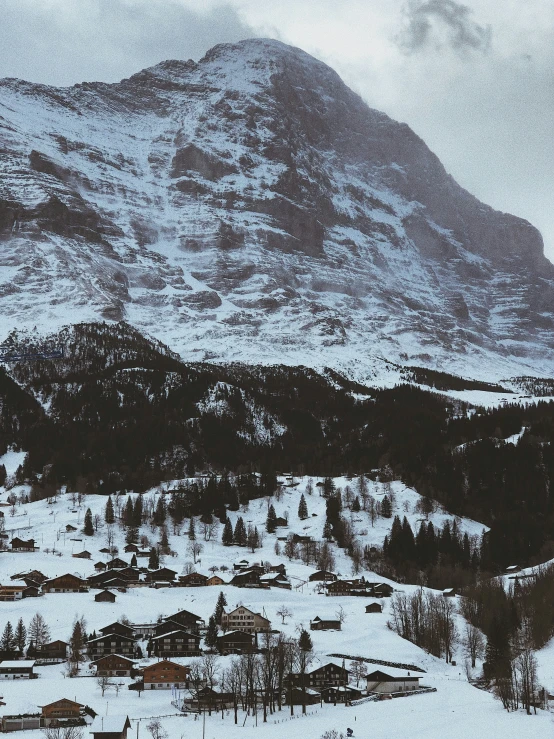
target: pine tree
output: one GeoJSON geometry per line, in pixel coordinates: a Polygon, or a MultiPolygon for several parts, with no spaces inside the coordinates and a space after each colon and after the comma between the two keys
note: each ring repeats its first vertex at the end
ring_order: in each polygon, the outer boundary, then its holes
{"type": "Polygon", "coordinates": [[[128,527],[132,527],[134,522],[134,512],[133,503],[132,499],[130,495],[128,495],[125,507],[123,513],[123,522],[124,526],[128,527]]]}
{"type": "Polygon", "coordinates": [[[149,559],[148,568],[152,570],[156,570],[160,568],[159,555],[157,550],[154,546],[150,552],[149,559]]]}
{"type": "Polygon", "coordinates": [[[137,528],[141,526],[142,522],[143,507],[142,502],[142,496],[140,494],[136,496],[133,508],[133,525],[137,528]]]}
{"type": "Polygon", "coordinates": [[[298,641],[298,646],[301,651],[306,652],[311,652],[313,649],[313,644],[310,635],[306,630],[302,629],[298,641]]]}
{"type": "Polygon", "coordinates": [[[27,631],[22,618],[20,617],[16,628],[15,635],[15,640],[18,648],[21,653],[23,653],[27,642],[27,631]]]}
{"type": "Polygon", "coordinates": [[[91,508],[87,508],[84,519],[83,533],[88,536],[94,536],[94,531],[91,508]]]}
{"type": "Polygon", "coordinates": [[[191,516],[189,525],[188,534],[188,538],[192,541],[196,540],[195,525],[194,517],[192,516],[191,516]]]}
{"type": "Polygon", "coordinates": [[[390,499],[386,494],[382,499],[381,510],[382,516],[385,518],[392,518],[392,507],[390,499]]]}
{"type": "Polygon", "coordinates": [[[167,510],[165,502],[165,498],[162,494],[158,498],[156,508],[153,517],[153,521],[157,526],[161,526],[165,523],[167,515],[167,510]]]}
{"type": "Polygon", "coordinates": [[[247,533],[244,522],[242,517],[238,517],[235,527],[234,534],[234,543],[240,546],[245,546],[247,542],[247,533]]]}
{"type": "Polygon", "coordinates": [[[225,606],[227,605],[227,601],[224,592],[220,591],[214,612],[214,617],[217,624],[221,624],[221,617],[223,613],[225,606]]]}
{"type": "Polygon", "coordinates": [[[304,520],[308,518],[308,510],[307,505],[304,494],[302,494],[300,500],[298,510],[298,516],[300,520],[304,520]]]}
{"type": "Polygon", "coordinates": [[[229,518],[227,518],[223,529],[222,540],[222,544],[225,546],[231,546],[233,543],[233,528],[231,522],[229,518]]]}
{"type": "Polygon", "coordinates": [[[208,626],[205,637],[205,642],[206,646],[210,649],[214,649],[217,644],[218,630],[218,626],[214,615],[209,617],[208,626]]]}
{"type": "Polygon", "coordinates": [[[360,512],[361,508],[361,506],[360,501],[358,496],[356,496],[352,504],[352,511],[358,513],[356,512],[360,512]]]}
{"type": "Polygon", "coordinates": [[[277,516],[273,505],[270,504],[266,521],[266,531],[269,533],[274,533],[276,528],[276,522],[277,516]]]}
{"type": "Polygon", "coordinates": [[[84,632],[84,623],[82,619],[77,619],[74,624],[69,644],[70,646],[70,661],[75,664],[78,664],[81,660],[81,655],[84,648],[86,635],[84,632]]]}
{"type": "Polygon", "coordinates": [[[169,541],[167,531],[165,527],[164,527],[161,534],[160,543],[160,547],[161,551],[165,554],[169,553],[170,548],[169,545],[169,541]]]}
{"type": "Polygon", "coordinates": [[[16,648],[17,644],[12,624],[8,621],[4,629],[2,636],[0,640],[0,649],[4,652],[14,652],[16,648]]]}
{"type": "Polygon", "coordinates": [[[115,517],[113,505],[112,500],[110,495],[105,507],[105,520],[106,524],[113,524],[115,521],[115,517]]]}
{"type": "Polygon", "coordinates": [[[137,563],[137,558],[136,553],[133,553],[130,564],[130,566],[135,568],[138,566],[137,563]]]}
{"type": "Polygon", "coordinates": [[[333,535],[333,531],[331,523],[327,520],[323,528],[323,536],[327,541],[331,540],[333,535]]]}

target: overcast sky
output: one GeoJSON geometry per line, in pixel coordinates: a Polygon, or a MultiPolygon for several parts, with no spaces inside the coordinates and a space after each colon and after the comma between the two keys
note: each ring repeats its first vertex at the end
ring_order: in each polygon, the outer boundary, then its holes
{"type": "Polygon", "coordinates": [[[542,230],[547,254],[554,261],[554,0],[325,0],[51,0],[0,0],[0,77],[13,76],[60,86],[87,80],[115,81],[167,58],[198,59],[215,43],[255,36],[269,36],[299,46],[331,65],[369,104],[410,125],[439,156],[447,168],[463,186],[492,206],[526,218],[542,230]]]}

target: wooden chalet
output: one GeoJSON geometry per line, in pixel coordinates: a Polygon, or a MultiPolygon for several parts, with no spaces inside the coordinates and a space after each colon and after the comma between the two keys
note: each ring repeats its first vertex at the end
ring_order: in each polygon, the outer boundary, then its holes
{"type": "Polygon", "coordinates": [[[189,697],[184,699],[183,705],[183,709],[194,709],[222,710],[232,708],[234,704],[235,696],[231,693],[219,691],[206,685],[189,697]]]}
{"type": "Polygon", "coordinates": [[[219,576],[214,574],[208,578],[206,582],[206,586],[221,586],[226,584],[225,581],[219,576]]]}
{"type": "Polygon", "coordinates": [[[67,573],[64,575],[47,580],[42,585],[42,590],[46,593],[81,593],[88,592],[88,582],[75,575],[67,573]]]}
{"type": "Polygon", "coordinates": [[[32,571],[21,573],[15,574],[10,577],[11,580],[22,580],[28,584],[30,583],[39,585],[48,579],[43,573],[37,570],[30,570],[32,571]]]}
{"type": "Polygon", "coordinates": [[[277,516],[274,522],[275,527],[278,528],[284,527],[288,527],[288,521],[285,517],[277,516]]]}
{"type": "Polygon", "coordinates": [[[330,582],[338,580],[337,575],[329,571],[322,570],[318,570],[308,577],[310,582],[319,582],[317,581],[326,582],[330,582]]]}
{"type": "Polygon", "coordinates": [[[76,531],[77,531],[77,527],[76,527],[71,524],[67,524],[65,528],[66,533],[72,533],[76,531]]]}
{"type": "Polygon", "coordinates": [[[134,629],[130,626],[116,621],[98,630],[102,635],[114,634],[118,634],[124,636],[128,638],[133,638],[134,634],[134,629]]]}
{"type": "Polygon", "coordinates": [[[354,587],[353,581],[349,580],[338,580],[338,579],[327,583],[326,594],[330,596],[339,596],[350,595],[352,590],[354,587]]]}
{"type": "Polygon", "coordinates": [[[166,617],[163,621],[169,621],[174,622],[185,628],[185,630],[195,633],[199,631],[205,624],[201,617],[187,610],[181,610],[166,617]]]}
{"type": "Polygon", "coordinates": [[[124,548],[124,552],[127,553],[132,553],[136,554],[139,552],[139,548],[137,544],[129,543],[131,544],[127,544],[124,548]]]}
{"type": "Polygon", "coordinates": [[[94,569],[98,572],[104,572],[106,569],[106,563],[99,561],[94,564],[94,569]]]}
{"type": "Polygon", "coordinates": [[[249,567],[249,563],[248,561],[243,559],[243,560],[238,561],[233,564],[233,569],[235,572],[248,569],[249,567]]]}
{"type": "Polygon", "coordinates": [[[382,611],[382,605],[380,602],[374,601],[365,606],[365,612],[368,613],[381,613],[382,611]]]}
{"type": "Polygon", "coordinates": [[[12,553],[13,552],[30,552],[37,551],[39,548],[35,546],[35,539],[24,540],[18,537],[14,537],[10,543],[12,553]]]}
{"type": "Polygon", "coordinates": [[[104,590],[97,593],[94,597],[95,602],[103,602],[114,603],[116,600],[116,594],[108,590],[104,590]]]}
{"type": "Polygon", "coordinates": [[[310,630],[341,630],[341,621],[338,619],[322,619],[317,615],[310,623],[310,630]]]}
{"type": "Polygon", "coordinates": [[[244,606],[239,607],[228,613],[224,610],[221,617],[221,626],[224,631],[233,630],[240,630],[249,633],[255,633],[267,631],[271,628],[271,624],[269,620],[260,614],[252,611],[244,606]]]}
{"type": "Polygon", "coordinates": [[[114,557],[113,559],[106,563],[106,569],[116,569],[120,570],[129,566],[129,564],[120,558],[114,557]]]}
{"type": "Polygon", "coordinates": [[[202,587],[207,585],[208,577],[200,573],[190,573],[186,575],[179,576],[178,580],[180,585],[184,587],[202,587]]]}
{"type": "Polygon", "coordinates": [[[59,661],[63,661],[67,660],[69,644],[61,640],[55,640],[46,644],[35,646],[32,641],[27,651],[27,656],[42,661],[50,661],[54,662],[59,661]]]}
{"type": "Polygon", "coordinates": [[[38,677],[34,672],[35,660],[2,660],[0,663],[0,680],[31,679],[38,677]]]}
{"type": "Polygon", "coordinates": [[[130,658],[134,658],[136,654],[136,647],[134,639],[118,634],[114,633],[100,636],[87,642],[88,652],[92,662],[103,656],[110,654],[116,654],[130,658]]]}
{"type": "Polygon", "coordinates": [[[217,649],[222,655],[231,654],[240,654],[254,651],[256,647],[255,642],[255,635],[244,631],[236,630],[229,631],[217,637],[217,649]]]}
{"type": "Polygon", "coordinates": [[[0,601],[12,601],[21,600],[26,587],[25,585],[0,585],[0,601]]]}
{"type": "Polygon", "coordinates": [[[85,707],[84,705],[68,699],[63,698],[41,707],[41,723],[44,727],[48,727],[61,721],[74,720],[81,718],[85,707]]]}
{"type": "Polygon", "coordinates": [[[304,690],[300,687],[292,687],[287,690],[285,694],[285,703],[289,706],[292,701],[292,705],[313,705],[320,704],[322,700],[321,692],[311,688],[307,688],[304,690]]]}
{"type": "Polygon", "coordinates": [[[128,739],[128,732],[131,726],[128,716],[103,716],[97,715],[91,726],[90,732],[92,735],[93,739],[128,739]]]}
{"type": "Polygon", "coordinates": [[[336,704],[340,703],[347,704],[362,697],[362,690],[355,686],[351,685],[335,685],[322,688],[321,695],[324,702],[336,704]]]}
{"type": "Polygon", "coordinates": [[[100,658],[91,662],[91,667],[96,668],[96,676],[108,676],[129,677],[134,669],[135,661],[128,657],[117,654],[108,654],[100,658]]]}
{"type": "Polygon", "coordinates": [[[444,589],[442,593],[443,597],[456,597],[457,593],[455,588],[446,588],[448,589],[444,589]]]}
{"type": "Polygon", "coordinates": [[[266,585],[270,587],[276,587],[289,590],[292,588],[291,584],[286,577],[279,572],[275,573],[269,573],[265,574],[260,577],[260,584],[265,586],[266,585]]]}
{"type": "Polygon", "coordinates": [[[141,672],[145,690],[162,689],[171,689],[175,687],[179,689],[186,689],[190,687],[190,667],[176,663],[166,659],[162,660],[143,668],[141,672]]]}
{"type": "Polygon", "coordinates": [[[253,587],[261,585],[260,575],[259,571],[252,569],[239,571],[231,578],[230,584],[237,587],[253,587]]]}
{"type": "MultiPolygon", "coordinates": [[[[307,672],[304,676],[304,686],[319,690],[331,686],[347,685],[349,681],[349,672],[343,667],[331,662],[307,672]]],[[[292,682],[293,686],[301,686],[302,676],[300,673],[291,673],[288,679],[292,682]]]]}
{"type": "Polygon", "coordinates": [[[151,648],[155,656],[160,657],[170,657],[197,656],[201,654],[200,645],[200,635],[187,632],[183,629],[176,630],[167,632],[151,638],[148,649],[151,648]]]}
{"type": "Polygon", "coordinates": [[[84,550],[84,551],[72,555],[73,558],[84,559],[88,559],[89,561],[92,557],[92,553],[87,550],[84,550]]]}
{"type": "Polygon", "coordinates": [[[145,578],[147,582],[154,583],[166,582],[173,583],[178,573],[166,567],[163,567],[156,570],[148,571],[145,578]]]}
{"type": "Polygon", "coordinates": [[[394,588],[390,585],[386,583],[378,582],[366,582],[365,585],[368,591],[368,596],[376,598],[381,598],[390,597],[394,591],[394,588]]]}

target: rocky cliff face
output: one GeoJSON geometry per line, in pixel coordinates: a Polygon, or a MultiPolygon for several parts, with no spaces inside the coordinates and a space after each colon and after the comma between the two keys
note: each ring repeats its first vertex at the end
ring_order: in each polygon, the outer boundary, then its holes
{"type": "Polygon", "coordinates": [[[39,332],[80,320],[122,319],[159,338],[187,359],[240,360],[351,368],[361,377],[371,374],[382,358],[409,364],[425,364],[473,375],[537,374],[554,372],[554,267],[544,258],[541,235],[528,222],[490,209],[456,184],[425,144],[407,127],[366,106],[330,68],[297,49],[266,39],[214,47],[200,62],[166,61],[117,84],[88,83],[61,90],[14,80],[0,81],[0,305],[3,335],[15,326],[37,327],[39,332]]]}

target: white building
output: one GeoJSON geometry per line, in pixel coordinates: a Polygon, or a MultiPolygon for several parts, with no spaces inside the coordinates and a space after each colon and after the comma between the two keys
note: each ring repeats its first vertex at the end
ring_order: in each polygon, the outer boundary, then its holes
{"type": "Polygon", "coordinates": [[[33,671],[35,660],[17,660],[13,661],[5,660],[0,663],[0,679],[5,680],[26,678],[28,679],[36,677],[33,671]]]}

